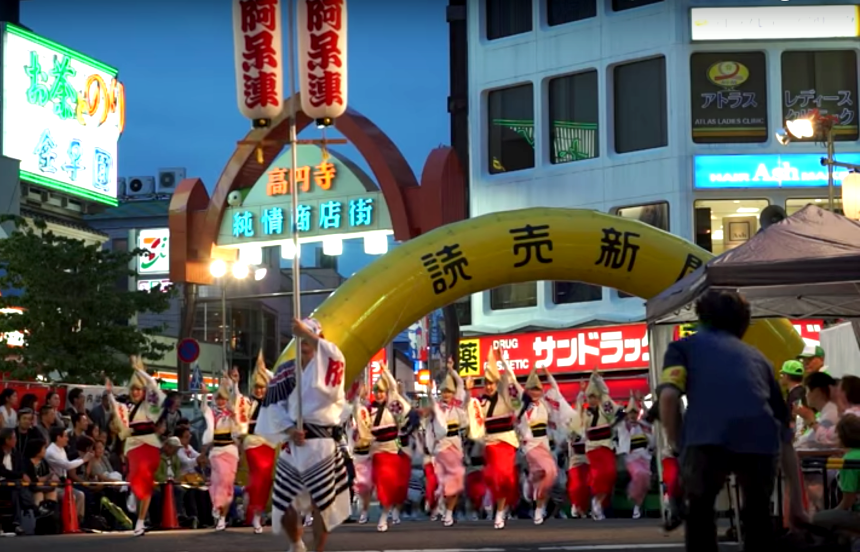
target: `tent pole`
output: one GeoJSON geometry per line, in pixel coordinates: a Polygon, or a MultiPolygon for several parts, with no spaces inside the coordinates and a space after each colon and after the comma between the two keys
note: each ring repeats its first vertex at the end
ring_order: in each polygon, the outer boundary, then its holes
{"type": "Polygon", "coordinates": [[[829,210],[832,214],[834,211],[834,161],[834,132],[832,127],[828,127],[827,131],[827,160],[828,182],[828,194],[829,210]]]}

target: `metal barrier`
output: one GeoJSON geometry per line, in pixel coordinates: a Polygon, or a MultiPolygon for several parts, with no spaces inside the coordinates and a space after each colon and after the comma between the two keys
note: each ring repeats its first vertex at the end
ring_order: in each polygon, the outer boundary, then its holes
{"type": "MultiPolygon", "coordinates": [[[[65,485],[65,481],[33,482],[26,482],[18,480],[14,481],[0,481],[0,488],[5,487],[13,487],[17,488],[32,487],[61,487],[65,485]]],[[[127,486],[131,484],[125,481],[93,482],[76,482],[72,481],[73,486],[94,487],[106,487],[104,486],[117,487],[127,486]]],[[[184,483],[171,479],[163,482],[154,481],[154,485],[162,485],[170,482],[175,486],[185,488],[197,488],[208,487],[210,484],[209,480],[197,483],[184,483]]]]}

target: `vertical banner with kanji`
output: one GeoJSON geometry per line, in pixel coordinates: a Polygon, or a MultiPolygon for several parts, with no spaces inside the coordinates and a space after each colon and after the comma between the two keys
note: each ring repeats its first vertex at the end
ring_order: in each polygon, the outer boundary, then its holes
{"type": "Polygon", "coordinates": [[[233,0],[233,24],[238,106],[241,114],[254,122],[255,126],[267,126],[261,121],[268,121],[281,114],[283,107],[283,58],[281,0],[233,0]]]}
{"type": "Polygon", "coordinates": [[[347,107],[347,5],[346,0],[298,0],[297,17],[298,49],[298,68],[302,111],[312,119],[337,118],[345,112],[347,107]]]}

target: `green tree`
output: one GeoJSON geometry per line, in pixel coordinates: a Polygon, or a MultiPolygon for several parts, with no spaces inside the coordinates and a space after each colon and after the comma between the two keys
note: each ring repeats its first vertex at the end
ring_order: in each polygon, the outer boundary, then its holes
{"type": "Polygon", "coordinates": [[[140,354],[144,359],[157,360],[172,347],[150,339],[164,330],[161,326],[140,328],[128,322],[139,313],[160,313],[167,310],[176,291],[163,292],[158,288],[148,291],[130,291],[121,284],[135,274],[131,267],[144,250],[112,251],[52,233],[42,221],[29,222],[19,217],[2,217],[7,221],[14,221],[16,229],[5,239],[0,240],[0,287],[3,291],[0,307],[21,309],[21,314],[0,315],[0,346],[0,372],[9,372],[14,379],[30,379],[39,373],[55,381],[86,384],[99,383],[108,377],[115,381],[126,381],[131,372],[127,355],[140,354]],[[9,346],[15,331],[24,335],[24,347],[9,346]]]}

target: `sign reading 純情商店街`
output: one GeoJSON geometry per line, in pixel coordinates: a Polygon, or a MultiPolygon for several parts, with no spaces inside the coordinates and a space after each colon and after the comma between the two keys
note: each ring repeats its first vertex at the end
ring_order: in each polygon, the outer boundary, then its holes
{"type": "Polygon", "coordinates": [[[124,126],[125,95],[123,85],[118,81],[116,69],[9,23],[3,25],[2,42],[3,75],[2,138],[2,155],[20,160],[20,175],[22,180],[90,200],[111,205],[117,205],[117,161],[118,141],[124,126]]]}
{"type": "MultiPolygon", "coordinates": [[[[388,209],[382,193],[368,175],[353,163],[330,152],[326,157],[321,148],[313,145],[300,145],[297,151],[296,185],[299,193],[296,225],[301,241],[317,241],[326,236],[357,234],[387,230],[392,228],[388,209]]],[[[287,150],[275,160],[251,188],[237,191],[241,200],[228,201],[228,207],[222,220],[217,242],[219,247],[234,247],[246,244],[273,245],[291,238],[291,225],[292,203],[290,193],[291,154],[287,150]]]]}
{"type": "MultiPolygon", "coordinates": [[[[752,154],[750,155],[702,155],[694,157],[694,187],[701,189],[738,188],[817,187],[826,187],[828,183],[827,168],[821,165],[822,156],[818,154],[752,154]]],[[[839,153],[837,159],[841,162],[860,165],[860,153],[839,153]]],[[[834,171],[834,181],[837,187],[850,171],[837,167],[834,171]]]]}

